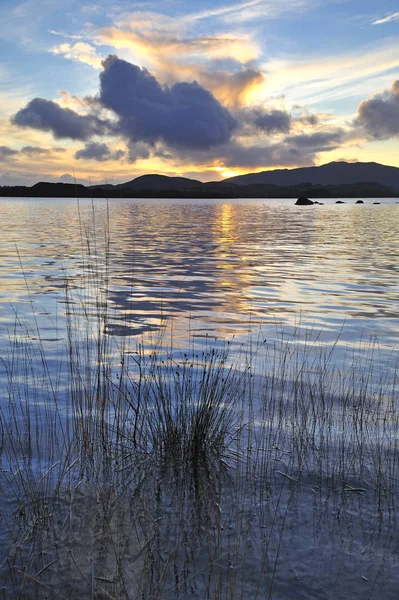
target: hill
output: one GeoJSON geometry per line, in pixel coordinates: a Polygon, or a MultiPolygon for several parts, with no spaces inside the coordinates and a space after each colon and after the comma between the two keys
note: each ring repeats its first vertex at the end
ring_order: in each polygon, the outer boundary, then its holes
{"type": "Polygon", "coordinates": [[[341,162],[333,162],[317,167],[310,167],[291,169],[281,169],[247,174],[226,179],[225,181],[238,185],[243,186],[254,184],[262,184],[290,186],[307,183],[314,185],[341,185],[353,184],[361,182],[372,182],[389,187],[396,191],[399,191],[399,168],[379,164],[374,162],[364,163],[359,162],[355,163],[341,162]]]}
{"type": "Polygon", "coordinates": [[[171,177],[154,174],[143,175],[125,183],[114,185],[109,184],[89,186],[74,184],[40,182],[31,187],[19,186],[8,186],[0,187],[0,196],[27,197],[71,197],[146,198],[151,197],[170,198],[292,198],[303,196],[314,198],[365,197],[388,197],[399,196],[399,169],[374,163],[352,163],[336,162],[317,167],[302,168],[289,170],[283,169],[239,176],[219,181],[204,183],[197,180],[181,177],[171,177]]]}
{"type": "Polygon", "coordinates": [[[152,174],[148,174],[136,178],[130,181],[114,186],[114,189],[121,190],[131,189],[132,190],[149,190],[156,191],[163,190],[165,191],[179,189],[191,189],[200,187],[204,184],[197,180],[181,177],[170,177],[162,175],[152,174]]]}

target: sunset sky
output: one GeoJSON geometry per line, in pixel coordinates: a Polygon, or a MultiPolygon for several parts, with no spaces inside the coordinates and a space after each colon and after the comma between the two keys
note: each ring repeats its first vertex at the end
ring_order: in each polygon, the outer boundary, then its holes
{"type": "Polygon", "coordinates": [[[251,0],[239,3],[204,0],[173,0],[158,2],[55,0],[0,0],[0,185],[33,184],[40,180],[119,183],[150,172],[191,177],[206,181],[264,169],[317,165],[336,160],[374,161],[399,167],[399,6],[396,0],[251,0]]]}

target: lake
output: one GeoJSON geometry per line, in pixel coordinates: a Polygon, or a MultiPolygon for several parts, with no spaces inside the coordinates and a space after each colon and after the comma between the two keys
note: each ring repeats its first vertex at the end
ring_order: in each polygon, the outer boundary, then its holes
{"type": "Polygon", "coordinates": [[[356,205],[352,198],[343,205],[335,205],[335,200],[328,200],[324,206],[295,207],[293,200],[186,201],[182,200],[130,200],[90,201],[71,199],[1,199],[0,324],[12,328],[14,318],[11,306],[27,319],[33,309],[26,304],[33,298],[36,312],[62,316],[65,275],[83,279],[85,268],[82,259],[82,247],[85,243],[86,228],[93,229],[93,209],[95,214],[97,251],[103,244],[105,228],[109,230],[109,301],[113,307],[112,332],[135,336],[174,316],[175,335],[182,335],[191,326],[197,336],[240,336],[260,326],[268,334],[277,322],[289,331],[293,327],[322,329],[326,340],[335,341],[344,323],[341,340],[349,344],[357,343],[361,337],[377,336],[381,349],[395,348],[398,342],[399,270],[399,207],[394,199],[383,199],[378,207],[366,199],[364,205],[356,205]]]}
{"type": "Polygon", "coordinates": [[[399,414],[397,380],[399,325],[399,206],[394,199],[367,200],[356,205],[356,199],[324,200],[323,206],[296,207],[293,200],[101,200],[1,198],[0,231],[0,431],[0,580],[5,598],[44,598],[56,592],[70,598],[275,599],[397,598],[398,582],[399,414]]]}

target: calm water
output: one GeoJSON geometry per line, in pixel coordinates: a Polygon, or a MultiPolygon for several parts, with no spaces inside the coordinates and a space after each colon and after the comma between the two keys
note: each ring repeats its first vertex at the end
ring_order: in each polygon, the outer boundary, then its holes
{"type": "Polygon", "coordinates": [[[292,200],[199,201],[193,200],[116,200],[91,202],[72,199],[6,199],[1,199],[0,244],[0,324],[3,341],[14,326],[15,316],[30,321],[34,312],[44,338],[50,341],[62,338],[66,273],[82,289],[88,272],[103,268],[104,230],[110,231],[109,266],[110,276],[108,298],[112,311],[110,330],[119,335],[136,336],[172,318],[175,338],[183,338],[189,329],[198,338],[208,335],[229,339],[234,335],[237,339],[261,328],[266,337],[275,334],[277,322],[288,332],[294,327],[320,329],[327,344],[340,337],[340,343],[347,347],[376,335],[380,348],[388,352],[397,346],[399,335],[398,318],[399,296],[399,206],[394,199],[382,200],[378,207],[369,199],[362,206],[349,199],[344,206],[331,201],[324,206],[295,207],[292,200]],[[90,237],[92,259],[88,265],[86,241],[90,237]]]}

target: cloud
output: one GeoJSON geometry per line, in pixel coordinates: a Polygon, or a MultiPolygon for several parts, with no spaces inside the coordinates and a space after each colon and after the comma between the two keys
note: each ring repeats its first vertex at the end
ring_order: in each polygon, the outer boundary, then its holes
{"type": "Polygon", "coordinates": [[[265,78],[262,72],[257,69],[245,67],[230,73],[222,70],[210,71],[199,69],[196,74],[199,81],[207,88],[226,106],[236,107],[246,104],[252,94],[264,84],[265,78]]]}
{"type": "Polygon", "coordinates": [[[223,157],[223,165],[226,167],[235,167],[248,168],[259,167],[257,168],[274,167],[307,166],[313,164],[315,159],[315,154],[307,150],[303,151],[295,147],[291,147],[282,143],[265,146],[258,145],[244,146],[238,143],[234,143],[225,148],[225,153],[223,157]]]}
{"type": "Polygon", "coordinates": [[[65,33],[64,31],[54,30],[49,30],[49,34],[50,33],[57,36],[74,40],[80,40],[84,39],[84,36],[81,34],[73,34],[73,35],[65,33]]]}
{"type": "MultiPolygon", "coordinates": [[[[150,157],[151,153],[151,148],[148,144],[141,142],[133,142],[128,145],[128,162],[133,163],[140,159],[146,159],[150,157]]],[[[167,154],[161,150],[159,151],[155,151],[152,155],[160,157],[160,153],[163,154],[164,159],[167,154]]]]}
{"type": "Polygon", "coordinates": [[[51,48],[50,52],[55,55],[59,55],[77,62],[81,62],[89,65],[95,68],[101,69],[102,58],[97,53],[96,49],[88,43],[82,42],[78,42],[74,44],[65,43],[51,48]]]}
{"type": "Polygon", "coordinates": [[[175,162],[183,165],[187,164],[207,166],[209,168],[213,167],[250,169],[251,170],[257,169],[261,170],[270,167],[279,167],[284,168],[289,167],[313,165],[316,159],[316,152],[311,148],[300,148],[295,145],[284,142],[272,143],[268,144],[254,143],[245,144],[233,139],[230,143],[204,151],[187,151],[184,156],[174,156],[175,162]]]}
{"type": "Polygon", "coordinates": [[[110,124],[95,116],[89,115],[83,116],[68,108],[62,108],[55,102],[39,98],[35,98],[28,103],[25,108],[21,109],[12,117],[11,122],[15,125],[25,128],[28,127],[39,130],[52,132],[55,138],[67,138],[85,140],[96,134],[100,135],[106,133],[110,129],[110,124]]]}
{"type": "Polygon", "coordinates": [[[232,4],[218,8],[208,9],[188,16],[187,19],[195,21],[218,18],[228,23],[242,23],[257,20],[268,17],[271,18],[286,14],[291,11],[302,11],[313,4],[307,0],[287,0],[283,3],[279,3],[272,0],[249,0],[249,1],[232,4]]]}
{"type": "Polygon", "coordinates": [[[101,162],[112,160],[120,160],[126,153],[122,150],[118,150],[113,153],[108,146],[104,143],[93,142],[86,144],[84,148],[78,151],[74,155],[76,159],[82,159],[95,160],[101,162]]]}
{"type": "Polygon", "coordinates": [[[161,141],[172,147],[183,148],[209,148],[229,141],[237,123],[227,109],[221,105],[211,93],[197,83],[179,82],[170,87],[162,85],[146,70],[111,55],[103,63],[104,70],[100,75],[100,88],[99,101],[107,108],[115,112],[119,118],[119,132],[133,142],[140,141],[151,144],[161,141]]]}
{"type": "Polygon", "coordinates": [[[240,124],[239,136],[249,138],[261,135],[274,136],[283,134],[287,134],[292,130],[293,120],[291,114],[284,109],[278,108],[258,106],[254,108],[238,108],[232,112],[240,124]]]}
{"type": "Polygon", "coordinates": [[[68,173],[66,173],[62,175],[57,179],[59,182],[66,183],[77,183],[76,177],[68,173]]]}
{"type": "Polygon", "coordinates": [[[31,157],[50,154],[51,150],[43,148],[36,146],[26,146],[21,149],[21,153],[27,156],[31,157]]]}
{"type": "Polygon", "coordinates": [[[91,33],[94,44],[112,46],[118,51],[126,50],[134,56],[135,63],[150,70],[161,81],[170,85],[179,81],[195,80],[208,89],[224,104],[231,105],[245,99],[251,86],[259,86],[264,77],[255,67],[248,68],[247,63],[257,60],[260,55],[260,48],[254,37],[242,32],[211,34],[193,36],[191,31],[199,15],[184,15],[179,20],[159,14],[144,12],[136,12],[121,16],[113,26],[100,28],[91,33]],[[230,61],[235,63],[234,73],[215,68],[215,63],[230,61]]]}
{"type": "Polygon", "coordinates": [[[384,92],[364,101],[359,105],[357,117],[355,124],[360,125],[372,138],[384,140],[399,135],[399,79],[393,82],[391,89],[384,92]]]}
{"type": "MultiPolygon", "coordinates": [[[[307,166],[315,164],[319,158],[320,153],[334,150],[350,140],[354,139],[357,133],[353,128],[336,127],[328,130],[287,136],[275,142],[268,142],[264,137],[262,142],[254,143],[252,138],[233,139],[230,143],[211,149],[206,152],[196,151],[186,153],[182,160],[189,160],[193,164],[210,165],[227,168],[263,169],[273,167],[285,168],[299,166],[307,166]]],[[[175,156],[175,160],[180,159],[175,156]]]]}
{"type": "Polygon", "coordinates": [[[5,162],[11,159],[17,155],[19,151],[14,150],[11,148],[7,146],[0,146],[0,160],[1,162],[5,162]]]}
{"type": "Polygon", "coordinates": [[[260,50],[255,42],[245,35],[212,35],[189,38],[179,35],[174,36],[169,30],[160,31],[146,30],[137,19],[132,25],[125,23],[119,27],[113,26],[99,29],[94,37],[95,43],[114,47],[116,50],[125,49],[132,51],[141,63],[153,67],[159,65],[165,65],[177,61],[187,63],[193,58],[200,58],[204,60],[232,58],[242,64],[255,59],[259,56],[260,50]]]}
{"type": "MultiPolygon", "coordinates": [[[[83,36],[70,36],[60,31],[51,31],[66,38],[66,43],[54,46],[50,51],[73,60],[89,64],[96,68],[100,67],[101,61],[93,44],[111,46],[117,51],[127,51],[133,56],[135,64],[148,69],[162,82],[171,85],[179,81],[188,81],[195,80],[213,93],[223,104],[232,106],[245,102],[252,88],[257,89],[264,81],[264,75],[251,64],[259,58],[261,50],[254,35],[235,29],[231,31],[223,25],[223,33],[208,33],[201,35],[193,35],[193,28],[203,28],[202,20],[219,16],[234,16],[249,8],[262,10],[267,5],[269,11],[274,11],[274,3],[270,1],[258,0],[235,4],[214,10],[181,15],[177,19],[161,13],[138,11],[120,14],[112,25],[104,27],[89,26],[85,32],[85,37],[92,43],[83,42],[83,36]],[[234,71],[215,68],[215,63],[225,61],[235,62],[234,71]]],[[[298,0],[291,0],[290,5],[299,5],[298,0]]]]}
{"type": "Polygon", "coordinates": [[[396,13],[393,13],[388,16],[381,19],[377,20],[372,23],[374,25],[383,24],[397,20],[399,20],[399,12],[394,12],[396,13]]]}
{"type": "MultiPolygon", "coordinates": [[[[237,126],[237,122],[228,110],[206,89],[197,83],[180,82],[171,86],[161,85],[157,79],[146,70],[113,56],[109,56],[103,63],[103,71],[100,75],[100,93],[96,98],[86,99],[86,105],[91,107],[92,114],[83,115],[67,107],[62,107],[55,102],[39,98],[33,99],[12,117],[11,122],[21,127],[51,132],[55,138],[66,138],[88,141],[95,135],[111,134],[125,138],[129,145],[129,159],[132,163],[139,158],[149,158],[150,150],[159,142],[174,148],[204,149],[223,144],[230,140],[233,133],[237,126]],[[114,117],[114,121],[104,120],[99,116],[104,110],[108,109],[108,114],[114,117]]],[[[76,153],[76,158],[89,158],[97,160],[111,160],[115,158],[106,152],[104,144],[92,143],[76,153]]]]}
{"type": "Polygon", "coordinates": [[[268,134],[280,132],[283,133],[289,133],[291,126],[291,117],[289,113],[285,111],[276,109],[273,109],[269,111],[265,111],[257,110],[253,111],[254,117],[254,123],[257,128],[268,134]]]}
{"type": "Polygon", "coordinates": [[[373,92],[377,86],[385,87],[392,79],[392,71],[397,71],[399,67],[399,45],[391,39],[381,41],[373,47],[367,46],[354,51],[325,56],[310,56],[302,58],[292,56],[286,59],[272,60],[261,65],[260,69],[267,74],[268,89],[267,96],[286,96],[292,104],[298,104],[308,106],[334,100],[342,101],[353,96],[363,96],[373,92]]]}
{"type": "Polygon", "coordinates": [[[317,115],[309,113],[302,115],[298,116],[295,120],[300,123],[307,125],[315,126],[319,123],[319,119],[318,115],[317,115]]]}
{"type": "Polygon", "coordinates": [[[341,145],[348,137],[350,133],[341,128],[338,128],[333,131],[321,131],[309,134],[300,134],[286,137],[284,142],[297,149],[309,149],[314,152],[323,152],[335,149],[341,145]]]}

